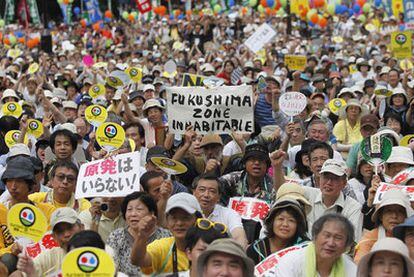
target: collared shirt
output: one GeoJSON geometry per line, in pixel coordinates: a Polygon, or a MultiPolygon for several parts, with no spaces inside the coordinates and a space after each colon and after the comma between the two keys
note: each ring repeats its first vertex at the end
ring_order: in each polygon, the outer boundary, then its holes
{"type": "Polygon", "coordinates": [[[240,215],[238,214],[233,210],[229,208],[216,204],[213,211],[207,218],[212,221],[214,222],[218,222],[222,223],[226,225],[230,233],[234,231],[237,228],[243,228],[243,227],[240,215]]]}
{"type": "MultiPolygon", "coordinates": [[[[119,228],[121,228],[126,227],[126,223],[121,214],[121,212],[115,219],[111,219],[107,217],[103,214],[102,215],[99,222],[98,228],[98,232],[103,240],[105,242],[106,242],[110,234],[110,233],[119,228]]],[[[85,210],[80,213],[78,217],[80,221],[84,224],[86,230],[92,229],[91,228],[91,227],[93,220],[92,216],[89,210],[85,210]]]]}
{"type": "Polygon", "coordinates": [[[309,201],[313,209],[307,214],[307,218],[309,229],[313,226],[314,222],[322,216],[329,213],[339,213],[348,218],[353,225],[355,230],[355,240],[358,241],[361,237],[362,228],[363,224],[363,216],[361,212],[362,206],[356,200],[351,197],[345,197],[342,191],[339,196],[335,202],[331,207],[326,207],[322,200],[322,193],[320,189],[308,187],[304,187],[305,191],[305,196],[309,201]]]}
{"type": "Polygon", "coordinates": [[[41,192],[33,193],[29,195],[29,200],[30,200],[36,203],[49,203],[53,205],[56,209],[64,207],[68,207],[72,208],[79,213],[84,210],[88,210],[91,206],[90,202],[86,199],[82,198],[80,199],[76,199],[75,200],[73,192],[71,198],[68,203],[62,204],[64,203],[60,203],[53,199],[53,190],[52,190],[48,192],[41,192]]]}
{"type": "Polygon", "coordinates": [[[360,132],[360,121],[359,119],[353,128],[347,119],[344,120],[342,120],[338,121],[333,130],[333,134],[336,136],[337,140],[343,144],[354,144],[359,142],[362,140],[362,136],[360,132]]]}

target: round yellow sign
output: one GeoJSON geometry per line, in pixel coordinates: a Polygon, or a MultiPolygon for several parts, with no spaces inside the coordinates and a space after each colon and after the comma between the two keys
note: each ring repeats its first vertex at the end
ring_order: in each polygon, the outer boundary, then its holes
{"type": "MultiPolygon", "coordinates": [[[[14,145],[18,143],[21,133],[19,130],[10,130],[12,131],[8,131],[5,136],[5,142],[8,148],[10,148],[14,145]]],[[[23,143],[27,145],[28,143],[28,139],[27,135],[25,135],[23,143]]]]}
{"type": "Polygon", "coordinates": [[[137,83],[137,82],[141,81],[142,77],[142,69],[135,67],[130,67],[125,70],[125,71],[133,82],[137,83]]]}
{"type": "Polygon", "coordinates": [[[16,102],[8,102],[2,106],[2,114],[5,116],[13,116],[17,118],[19,118],[21,115],[23,110],[22,109],[21,105],[16,102]]]}
{"type": "Polygon", "coordinates": [[[29,66],[28,71],[28,73],[31,74],[33,74],[37,72],[39,68],[39,64],[37,63],[33,63],[29,66]]]}
{"type": "Polygon", "coordinates": [[[375,89],[374,92],[375,94],[380,96],[389,97],[391,96],[393,92],[384,87],[385,88],[375,89]]]}
{"type": "Polygon", "coordinates": [[[181,174],[186,172],[187,171],[187,167],[185,165],[178,161],[171,159],[163,157],[155,157],[151,158],[151,160],[152,164],[153,163],[161,169],[168,174],[173,175],[181,174]]]}
{"type": "Polygon", "coordinates": [[[400,140],[399,145],[402,146],[407,146],[412,143],[414,143],[414,134],[410,134],[405,136],[400,140]]]}
{"type": "Polygon", "coordinates": [[[33,119],[29,119],[27,123],[28,127],[27,129],[27,133],[29,136],[31,135],[35,137],[36,138],[38,138],[43,134],[44,130],[43,124],[38,120],[33,119]]]}
{"type": "Polygon", "coordinates": [[[91,86],[88,92],[89,92],[89,95],[93,98],[95,98],[101,95],[104,95],[106,91],[106,90],[105,86],[101,84],[96,84],[92,86],[91,86]]]}
{"type": "Polygon", "coordinates": [[[405,60],[401,60],[399,64],[401,69],[406,70],[411,70],[413,67],[413,63],[410,61],[406,59],[405,60]]]}
{"type": "Polygon", "coordinates": [[[346,101],[344,99],[338,98],[333,98],[328,104],[329,110],[336,115],[337,115],[341,107],[345,106],[346,105],[346,101]]]}
{"type": "Polygon", "coordinates": [[[122,87],[123,85],[123,83],[121,79],[117,77],[113,76],[108,76],[106,79],[106,83],[110,86],[114,88],[122,87]]]}
{"type": "Polygon", "coordinates": [[[28,238],[35,242],[39,241],[43,237],[46,232],[48,228],[48,224],[47,219],[43,212],[35,206],[27,203],[22,203],[12,206],[9,210],[7,214],[7,225],[11,233],[15,238],[20,237],[28,238]]]}
{"type": "Polygon", "coordinates": [[[99,127],[106,119],[108,115],[107,111],[104,107],[97,105],[90,105],[92,106],[88,106],[85,111],[85,117],[88,122],[92,125],[96,127],[99,127]]]}
{"type": "Polygon", "coordinates": [[[106,122],[106,123],[101,124],[98,128],[96,132],[96,139],[99,145],[105,150],[109,152],[113,151],[120,148],[123,144],[125,140],[125,132],[123,128],[118,124],[110,122],[106,122]]]}
{"type": "Polygon", "coordinates": [[[62,276],[103,276],[113,277],[115,274],[115,266],[114,262],[108,253],[107,253],[102,249],[91,247],[80,247],[82,248],[77,248],[69,252],[65,257],[62,263],[62,276]]]}

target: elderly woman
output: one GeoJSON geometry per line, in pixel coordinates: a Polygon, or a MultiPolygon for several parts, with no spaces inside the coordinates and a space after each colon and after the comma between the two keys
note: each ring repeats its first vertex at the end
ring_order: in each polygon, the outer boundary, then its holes
{"type": "Polygon", "coordinates": [[[306,233],[307,231],[307,222],[305,213],[300,203],[292,198],[283,197],[276,201],[269,213],[264,222],[266,238],[258,240],[252,243],[247,249],[247,255],[257,264],[273,253],[277,252],[286,248],[303,242],[308,240],[306,233]]]}
{"type": "MultiPolygon", "coordinates": [[[[140,276],[140,271],[139,267],[135,266],[130,263],[130,255],[135,236],[138,231],[138,227],[142,218],[148,215],[157,215],[157,206],[154,200],[147,194],[143,192],[135,192],[125,197],[121,207],[122,214],[127,224],[127,228],[119,228],[111,233],[108,239],[107,244],[113,251],[114,260],[117,267],[118,271],[126,274],[129,276],[140,276]]],[[[148,239],[148,243],[161,238],[168,237],[171,235],[169,231],[158,227],[153,232],[152,236],[148,239]]]]}
{"type": "Polygon", "coordinates": [[[333,129],[333,133],[336,137],[338,142],[338,151],[345,152],[347,153],[353,144],[360,142],[362,140],[362,136],[360,130],[360,117],[367,113],[367,109],[363,106],[360,103],[357,99],[350,99],[344,107],[344,108],[340,110],[340,120],[335,125],[333,129]]]}
{"type": "Polygon", "coordinates": [[[352,245],[354,240],[354,228],[351,222],[342,215],[334,213],[329,213],[319,218],[312,227],[312,233],[313,241],[307,246],[301,249],[294,251],[288,253],[281,258],[277,267],[275,276],[287,276],[291,277],[314,276],[326,276],[335,277],[356,276],[356,266],[349,257],[345,254],[352,245]]]}
{"type": "Polygon", "coordinates": [[[393,236],[399,239],[405,243],[408,248],[409,252],[410,259],[414,262],[414,216],[411,216],[404,221],[404,223],[398,225],[394,228],[393,229],[393,236]]]}
{"type": "Polygon", "coordinates": [[[357,277],[369,277],[384,276],[397,277],[414,276],[414,264],[409,258],[407,246],[401,241],[395,238],[384,238],[377,241],[370,252],[362,258],[358,266],[358,270],[357,277]]]}
{"type": "Polygon", "coordinates": [[[393,228],[399,224],[403,223],[406,218],[414,214],[414,212],[411,207],[407,194],[400,190],[393,189],[384,193],[383,197],[380,203],[376,206],[375,211],[372,216],[372,221],[378,226],[372,230],[365,233],[356,247],[354,260],[358,264],[362,257],[369,253],[375,242],[386,237],[392,237],[393,228]]]}

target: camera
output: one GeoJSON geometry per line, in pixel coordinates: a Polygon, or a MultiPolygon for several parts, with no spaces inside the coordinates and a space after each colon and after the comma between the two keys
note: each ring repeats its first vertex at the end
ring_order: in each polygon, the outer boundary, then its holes
{"type": "Polygon", "coordinates": [[[100,206],[100,210],[103,212],[107,211],[108,209],[108,204],[104,203],[103,202],[100,206]]]}

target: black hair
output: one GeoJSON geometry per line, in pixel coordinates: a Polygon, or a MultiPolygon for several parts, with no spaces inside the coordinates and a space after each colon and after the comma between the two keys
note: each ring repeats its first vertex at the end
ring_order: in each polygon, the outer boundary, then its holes
{"type": "Polygon", "coordinates": [[[140,123],[136,122],[130,122],[132,123],[128,123],[123,126],[123,128],[125,131],[130,128],[133,127],[134,127],[138,128],[138,132],[140,136],[140,138],[144,139],[145,137],[145,131],[143,127],[140,123]]]}
{"type": "Polygon", "coordinates": [[[401,127],[401,133],[403,130],[403,121],[401,115],[398,114],[392,111],[387,112],[384,116],[384,124],[386,127],[387,122],[389,119],[393,119],[399,122],[401,127]]]}
{"type": "Polygon", "coordinates": [[[348,247],[352,246],[355,240],[354,230],[354,226],[353,225],[347,218],[340,214],[336,213],[330,213],[322,216],[317,220],[314,223],[312,227],[312,236],[314,240],[315,240],[318,235],[322,230],[324,226],[327,222],[337,222],[343,225],[343,229],[346,233],[346,246],[348,247]]]}
{"type": "Polygon", "coordinates": [[[153,171],[146,171],[140,178],[140,182],[141,186],[145,192],[148,192],[149,188],[148,187],[148,182],[152,179],[160,177],[163,177],[165,180],[165,175],[163,172],[153,171]]]}
{"type": "Polygon", "coordinates": [[[50,173],[50,177],[54,178],[53,177],[55,176],[56,172],[57,169],[62,167],[70,169],[74,171],[77,177],[79,170],[73,162],[64,160],[58,160],[53,166],[50,173]]]}
{"type": "Polygon", "coordinates": [[[78,233],[74,234],[70,240],[69,241],[67,247],[67,252],[68,252],[74,249],[82,247],[94,247],[99,248],[104,250],[105,248],[105,244],[101,237],[97,232],[90,230],[85,230],[78,233]]]}
{"type": "Polygon", "coordinates": [[[66,129],[62,129],[54,132],[50,137],[50,146],[54,153],[55,141],[57,136],[64,136],[69,138],[72,148],[72,149],[74,153],[77,147],[77,138],[75,134],[74,134],[70,131],[66,129]]]}
{"type": "Polygon", "coordinates": [[[0,131],[4,136],[8,131],[15,130],[19,130],[19,123],[18,119],[12,116],[2,116],[0,119],[0,131]]]}
{"type": "Polygon", "coordinates": [[[310,155],[311,157],[311,153],[317,149],[323,149],[327,151],[328,153],[329,159],[332,159],[334,154],[333,150],[331,146],[325,142],[323,142],[317,141],[319,142],[312,143],[309,148],[308,154],[309,158],[309,162],[311,160],[310,155]]]}
{"type": "Polygon", "coordinates": [[[206,180],[213,181],[217,182],[218,187],[218,191],[221,196],[222,194],[222,188],[220,180],[214,174],[208,173],[204,173],[206,174],[202,174],[195,178],[192,183],[192,188],[194,191],[197,187],[200,180],[206,180]]]}
{"type": "Polygon", "coordinates": [[[208,244],[212,243],[214,240],[224,238],[228,238],[228,234],[226,233],[223,234],[213,228],[206,230],[199,228],[196,224],[188,229],[185,238],[185,249],[188,250],[192,250],[197,243],[200,239],[204,242],[208,244]]]}
{"type": "Polygon", "coordinates": [[[370,187],[371,185],[371,180],[367,183],[364,182],[364,178],[360,171],[362,165],[368,164],[367,160],[361,159],[357,165],[357,171],[355,177],[358,181],[364,184],[365,186],[370,187]]]}
{"type": "Polygon", "coordinates": [[[126,196],[121,204],[121,210],[123,218],[125,219],[125,218],[127,207],[130,201],[137,200],[141,201],[148,209],[150,213],[151,211],[156,217],[158,213],[158,211],[157,204],[153,198],[145,192],[134,192],[126,196]]]}

